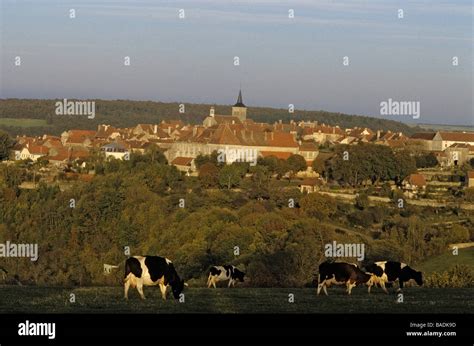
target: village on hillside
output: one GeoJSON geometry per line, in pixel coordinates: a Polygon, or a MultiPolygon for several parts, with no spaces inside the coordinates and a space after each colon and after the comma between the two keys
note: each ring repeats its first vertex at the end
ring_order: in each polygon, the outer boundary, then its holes
{"type": "MultiPolygon", "coordinates": [[[[201,125],[184,124],[181,120],[163,121],[158,124],[138,124],[134,127],[120,128],[104,124],[98,126],[97,131],[73,129],[63,132],[60,137],[45,134],[41,137],[17,136],[8,164],[17,161],[27,161],[31,163],[41,163],[33,187],[38,180],[54,181],[61,177],[90,180],[95,172],[87,164],[92,155],[108,159],[128,160],[132,153],[144,153],[153,147],[164,153],[169,163],[188,176],[197,176],[199,171],[195,160],[200,156],[220,152],[226,153],[224,160],[228,164],[237,161],[250,161],[248,153],[253,153],[255,159],[274,157],[280,160],[286,160],[295,154],[303,157],[306,162],[306,169],[302,169],[295,175],[301,179],[299,185],[301,191],[311,192],[323,190],[328,181],[315,167],[334,156],[334,148],[343,145],[353,146],[362,143],[370,143],[389,147],[395,152],[406,149],[424,156],[430,162],[405,178],[403,184],[405,195],[411,199],[424,194],[429,184],[434,193],[454,187],[474,187],[474,132],[423,132],[407,137],[403,133],[355,127],[346,129],[312,121],[259,123],[247,118],[247,110],[240,91],[231,115],[220,115],[213,106],[201,125]],[[455,179],[451,174],[453,170],[458,173],[455,179]]],[[[25,182],[24,187],[33,186],[25,182]]]]}

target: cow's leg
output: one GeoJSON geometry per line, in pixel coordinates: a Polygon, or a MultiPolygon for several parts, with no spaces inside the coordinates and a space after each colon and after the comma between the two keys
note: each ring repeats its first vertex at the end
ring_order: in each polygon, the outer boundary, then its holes
{"type": "Polygon", "coordinates": [[[228,288],[230,288],[233,282],[233,280],[234,279],[230,278],[228,284],[228,288]]]}
{"type": "Polygon", "coordinates": [[[212,274],[209,274],[208,281],[207,279],[207,284],[208,288],[210,288],[212,284],[212,274]]]}
{"type": "Polygon", "coordinates": [[[323,288],[325,280],[324,282],[324,279],[322,283],[318,283],[317,291],[317,295],[320,295],[321,289],[323,288]]]}
{"type": "Polygon", "coordinates": [[[351,295],[352,288],[353,289],[356,285],[355,281],[354,283],[350,283],[350,280],[347,285],[347,291],[348,295],[351,295]]]}
{"type": "Polygon", "coordinates": [[[212,284],[214,288],[216,288],[216,284],[217,278],[214,278],[213,276],[212,280],[212,284]]]}
{"type": "Polygon", "coordinates": [[[140,295],[141,299],[145,300],[146,299],[143,292],[143,283],[140,279],[137,283],[137,289],[140,295]]]}
{"type": "Polygon", "coordinates": [[[166,300],[166,294],[167,286],[161,283],[159,284],[162,297],[163,300],[166,300]]]}
{"type": "Polygon", "coordinates": [[[124,285],[124,299],[128,300],[128,293],[130,286],[130,282],[128,278],[127,278],[124,285]]]}
{"type": "Polygon", "coordinates": [[[386,294],[387,294],[389,293],[386,287],[385,288],[385,283],[386,282],[382,281],[380,283],[381,288],[383,289],[386,294]]]}
{"type": "Polygon", "coordinates": [[[396,291],[401,292],[402,290],[404,285],[404,281],[400,279],[399,280],[399,289],[396,291]]]}
{"type": "Polygon", "coordinates": [[[323,290],[326,295],[327,296],[328,296],[327,287],[325,282],[323,285],[323,290]]]}

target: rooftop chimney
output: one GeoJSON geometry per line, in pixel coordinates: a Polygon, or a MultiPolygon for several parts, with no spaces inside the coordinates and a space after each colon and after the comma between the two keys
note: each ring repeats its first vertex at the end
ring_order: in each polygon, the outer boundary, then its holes
{"type": "Polygon", "coordinates": [[[156,134],[157,133],[158,125],[155,124],[154,127],[153,133],[156,134]]]}
{"type": "Polygon", "coordinates": [[[215,116],[215,110],[213,106],[210,108],[210,116],[213,117],[215,116]]]}

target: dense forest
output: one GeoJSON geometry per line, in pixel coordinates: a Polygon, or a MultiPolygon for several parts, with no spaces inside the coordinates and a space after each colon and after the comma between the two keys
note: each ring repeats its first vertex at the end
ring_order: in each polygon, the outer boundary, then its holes
{"type": "MultiPolygon", "coordinates": [[[[179,119],[186,123],[194,124],[199,123],[209,114],[210,104],[191,104],[185,103],[185,113],[179,113],[179,103],[166,103],[147,101],[113,100],[96,100],[96,115],[94,119],[88,119],[86,115],[55,115],[55,102],[59,100],[5,99],[1,99],[0,104],[0,129],[5,130],[14,136],[19,134],[40,135],[46,133],[57,135],[66,130],[74,128],[83,129],[97,129],[98,124],[108,124],[118,127],[130,127],[140,123],[157,123],[168,119],[179,119]],[[2,124],[1,118],[14,118],[41,119],[45,120],[45,126],[30,126],[26,127],[2,124]]],[[[376,130],[390,130],[394,132],[402,132],[407,135],[424,130],[412,127],[397,121],[357,115],[351,115],[322,111],[311,111],[297,110],[293,113],[289,113],[287,109],[280,109],[257,107],[248,107],[248,117],[258,122],[274,123],[279,120],[287,123],[291,120],[309,120],[332,125],[338,125],[343,128],[366,127],[376,130]]],[[[216,114],[231,114],[231,105],[216,105],[216,114]]]]}
{"type": "MultiPolygon", "coordinates": [[[[133,154],[129,161],[89,161],[97,173],[91,182],[71,182],[70,188],[61,190],[54,184],[39,183],[38,188],[30,190],[19,189],[19,185],[26,177],[21,165],[0,165],[0,242],[39,243],[39,259],[35,262],[20,258],[3,258],[1,265],[24,284],[55,285],[116,285],[121,283],[123,268],[112,275],[103,275],[103,264],[123,263],[127,256],[126,249],[130,249],[130,255],[153,254],[165,256],[173,260],[179,273],[193,285],[203,284],[210,265],[229,263],[236,265],[247,273],[249,279],[246,284],[254,286],[304,286],[311,283],[318,264],[324,259],[324,244],[331,242],[364,243],[366,247],[366,260],[399,260],[415,265],[426,258],[445,252],[449,243],[467,241],[473,238],[474,216],[454,207],[434,208],[409,206],[399,207],[394,193],[392,204],[377,205],[369,202],[362,192],[355,202],[343,202],[319,193],[304,194],[287,178],[278,178],[278,171],[283,164],[269,158],[253,168],[242,164],[218,166],[212,157],[199,157],[200,174],[197,178],[184,176],[157,151],[141,155],[133,154]],[[468,225],[455,225],[448,231],[435,223],[442,217],[464,217],[468,225]]],[[[334,173],[341,163],[328,162],[334,173]]],[[[298,159],[292,159],[287,165],[298,167],[298,159]]],[[[387,173],[383,170],[378,177],[383,180],[387,173]]]]}

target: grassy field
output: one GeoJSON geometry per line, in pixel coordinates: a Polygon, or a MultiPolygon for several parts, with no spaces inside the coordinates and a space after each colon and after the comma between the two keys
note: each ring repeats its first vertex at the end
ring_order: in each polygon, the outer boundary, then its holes
{"type": "Polygon", "coordinates": [[[434,257],[428,260],[420,265],[415,268],[421,271],[426,274],[430,274],[434,272],[441,272],[446,271],[457,264],[468,265],[474,272],[474,246],[469,248],[459,249],[458,255],[453,255],[452,251],[448,251],[444,254],[434,257]]]}
{"type": "Polygon", "coordinates": [[[167,301],[162,301],[158,287],[145,287],[146,301],[141,301],[136,290],[130,291],[129,301],[122,300],[122,287],[93,287],[72,289],[43,287],[0,286],[0,313],[201,313],[472,313],[474,309],[474,289],[434,289],[414,287],[404,289],[404,303],[396,303],[396,296],[393,292],[388,296],[378,289],[369,296],[365,288],[359,287],[353,290],[352,296],[346,296],[343,287],[330,287],[328,296],[316,296],[315,289],[307,288],[240,288],[226,289],[188,288],[185,292],[185,302],[181,303],[172,299],[170,294],[167,301]],[[70,293],[75,293],[76,303],[69,303],[70,293]],[[289,294],[294,294],[294,303],[289,303],[289,294]]]}
{"type": "Polygon", "coordinates": [[[6,126],[25,127],[35,127],[48,126],[46,120],[42,119],[19,118],[0,118],[0,126],[2,125],[6,126]]]}

